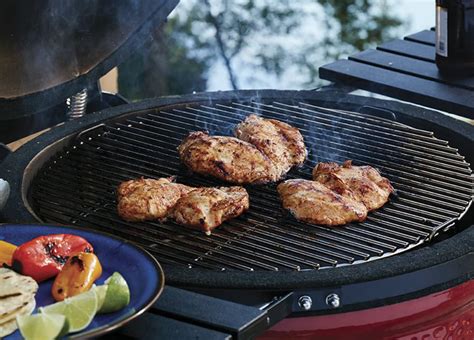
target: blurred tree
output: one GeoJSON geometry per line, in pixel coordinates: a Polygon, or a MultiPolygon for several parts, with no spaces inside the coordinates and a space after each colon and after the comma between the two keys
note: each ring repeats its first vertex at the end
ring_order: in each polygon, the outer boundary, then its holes
{"type": "MultiPolygon", "coordinates": [[[[164,26],[157,31],[153,40],[147,43],[141,50],[137,51],[125,62],[119,66],[119,75],[118,80],[120,93],[129,99],[134,100],[167,95],[187,93],[194,91],[206,91],[207,73],[213,58],[206,58],[202,53],[199,58],[191,56],[190,50],[186,45],[186,39],[191,35],[189,22],[180,23],[179,18],[173,18],[164,26]]],[[[203,51],[211,49],[207,46],[202,45],[198,48],[203,51]]]]}
{"type": "Polygon", "coordinates": [[[395,35],[403,22],[393,14],[392,5],[388,0],[307,0],[294,1],[288,0],[195,0],[181,3],[170,21],[145,53],[140,53],[120,67],[119,89],[127,96],[132,84],[150,96],[205,90],[210,66],[221,62],[226,70],[230,86],[238,90],[242,75],[239,69],[243,67],[265,72],[277,79],[287,72],[300,75],[296,80],[301,88],[309,84],[315,85],[319,83],[317,68],[323,63],[355,52],[389,39],[395,35]]]}
{"type": "Polygon", "coordinates": [[[342,54],[347,54],[352,53],[356,50],[363,50],[369,46],[392,38],[393,29],[402,26],[402,21],[391,13],[391,7],[386,0],[361,0],[357,1],[345,0],[318,0],[325,12],[330,15],[325,17],[325,24],[327,32],[337,31],[337,39],[331,39],[331,35],[328,33],[322,41],[326,49],[326,56],[330,58],[338,58],[342,54]],[[327,48],[337,46],[337,49],[327,48]]]}

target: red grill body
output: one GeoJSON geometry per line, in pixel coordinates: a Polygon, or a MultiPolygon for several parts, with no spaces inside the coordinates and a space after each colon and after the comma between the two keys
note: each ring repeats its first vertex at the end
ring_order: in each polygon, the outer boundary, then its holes
{"type": "Polygon", "coordinates": [[[437,339],[474,339],[474,279],[452,288],[416,299],[390,305],[364,310],[339,314],[292,318],[284,319],[260,336],[258,340],[283,339],[325,339],[329,340],[344,339],[387,339],[414,340],[437,339]]]}

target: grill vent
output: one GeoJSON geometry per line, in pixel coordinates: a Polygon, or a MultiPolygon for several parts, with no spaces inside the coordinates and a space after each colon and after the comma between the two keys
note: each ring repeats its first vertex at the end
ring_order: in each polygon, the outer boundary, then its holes
{"type": "Polygon", "coordinates": [[[438,233],[448,229],[468,210],[474,190],[471,170],[461,155],[445,141],[435,138],[432,133],[372,115],[320,107],[305,103],[278,102],[258,103],[234,103],[176,106],[128,115],[78,135],[74,143],[48,161],[39,172],[31,187],[29,197],[36,215],[45,222],[73,224],[117,235],[135,242],[154,254],[158,260],[168,264],[215,270],[271,271],[282,270],[311,270],[360,263],[396,254],[422,244],[438,233]],[[300,129],[309,152],[309,159],[302,168],[290,172],[289,178],[311,178],[311,170],[317,162],[353,160],[355,165],[366,164],[376,167],[391,181],[396,190],[389,203],[380,210],[370,213],[366,222],[337,228],[328,228],[298,222],[282,210],[274,185],[264,186],[247,186],[251,200],[251,208],[245,215],[221,225],[209,238],[202,233],[184,228],[171,222],[128,223],[121,220],[116,213],[115,189],[120,182],[141,176],[153,178],[178,175],[178,182],[194,186],[210,186],[223,184],[211,179],[189,174],[180,163],[176,148],[189,131],[207,130],[213,135],[231,135],[233,127],[251,113],[284,121],[300,129]]]}

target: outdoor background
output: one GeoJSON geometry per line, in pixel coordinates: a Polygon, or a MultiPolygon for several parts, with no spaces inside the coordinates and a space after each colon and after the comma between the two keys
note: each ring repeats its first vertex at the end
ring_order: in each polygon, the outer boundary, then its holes
{"type": "Polygon", "coordinates": [[[212,0],[182,0],[170,17],[168,23],[154,35],[153,41],[137,51],[125,62],[112,72],[120,93],[131,100],[167,95],[204,91],[261,88],[288,89],[312,89],[325,84],[318,77],[318,67],[322,65],[376,45],[380,43],[434,26],[435,0],[212,0]]]}

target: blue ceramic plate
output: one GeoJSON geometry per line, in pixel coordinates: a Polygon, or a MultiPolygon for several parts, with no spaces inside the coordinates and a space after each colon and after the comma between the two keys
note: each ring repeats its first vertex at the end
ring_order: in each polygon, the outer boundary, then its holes
{"type": "MultiPolygon", "coordinates": [[[[70,337],[85,337],[101,335],[123,325],[144,312],[155,302],[161,293],[164,285],[164,277],[162,269],[157,261],[146,251],[133,245],[126,241],[103,234],[72,227],[49,226],[39,225],[0,225],[0,239],[18,245],[19,245],[41,235],[66,233],[81,236],[91,243],[101,263],[103,270],[102,276],[95,283],[100,284],[116,271],[120,272],[126,280],[130,288],[131,298],[130,304],[118,312],[107,314],[98,314],[87,328],[79,333],[69,334],[70,337]]],[[[50,292],[53,279],[40,284],[36,299],[36,308],[54,303],[50,292]]],[[[17,331],[4,339],[22,339],[21,334],[17,331]]]]}

